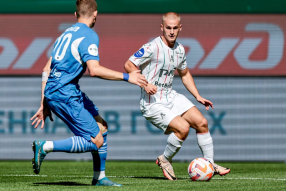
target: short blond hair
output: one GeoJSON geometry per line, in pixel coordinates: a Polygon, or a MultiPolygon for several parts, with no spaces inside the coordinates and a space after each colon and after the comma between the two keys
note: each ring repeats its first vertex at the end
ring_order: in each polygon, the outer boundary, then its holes
{"type": "Polygon", "coordinates": [[[164,24],[164,21],[167,19],[174,19],[172,20],[178,19],[179,21],[180,22],[181,22],[181,18],[180,17],[177,13],[173,12],[167,12],[169,13],[165,13],[162,18],[162,24],[164,24]]]}
{"type": "Polygon", "coordinates": [[[86,16],[90,16],[94,13],[93,12],[97,10],[97,4],[95,0],[77,0],[76,3],[76,12],[77,18],[86,16]]]}

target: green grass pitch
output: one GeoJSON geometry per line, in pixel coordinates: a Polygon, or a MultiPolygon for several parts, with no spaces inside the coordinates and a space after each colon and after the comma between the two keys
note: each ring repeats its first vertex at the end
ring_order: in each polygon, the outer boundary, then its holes
{"type": "Polygon", "coordinates": [[[187,171],[188,163],[184,163],[174,162],[173,165],[178,181],[170,181],[164,178],[161,170],[154,162],[130,161],[125,162],[119,161],[107,161],[106,175],[112,180],[123,185],[123,187],[96,187],[91,186],[91,182],[93,174],[92,166],[92,162],[53,161],[46,160],[42,164],[40,175],[35,175],[32,170],[32,166],[29,161],[0,161],[0,190],[70,190],[124,190],[137,191],[145,190],[149,191],[158,190],[189,190],[196,191],[209,190],[213,191],[234,190],[266,190],[286,190],[286,164],[282,163],[218,163],[221,165],[231,168],[230,174],[222,177],[216,175],[210,181],[204,182],[192,182],[188,177],[187,171]]]}

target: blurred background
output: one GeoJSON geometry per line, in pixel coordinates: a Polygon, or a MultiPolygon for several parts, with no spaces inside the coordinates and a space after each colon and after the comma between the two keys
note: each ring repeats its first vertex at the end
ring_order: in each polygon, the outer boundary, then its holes
{"type": "MultiPolygon", "coordinates": [[[[187,96],[199,109],[208,120],[210,131],[214,140],[215,160],[224,161],[286,161],[286,64],[285,60],[286,0],[242,0],[238,1],[216,0],[97,0],[99,13],[94,30],[98,33],[100,39],[99,52],[101,65],[124,73],[124,63],[145,43],[161,35],[160,26],[163,14],[171,11],[179,13],[182,19],[183,28],[177,40],[185,47],[188,65],[201,95],[214,103],[214,110],[206,111],[184,87],[179,77],[174,80],[173,89],[187,96]]],[[[47,122],[45,129],[34,129],[30,124],[30,119],[40,106],[41,88],[41,73],[49,57],[55,40],[66,29],[76,22],[74,15],[76,0],[24,0],[4,1],[0,0],[0,160],[29,160],[34,156],[30,145],[35,139],[54,140],[65,139],[73,135],[62,121],[54,116],[54,122],[47,122]]],[[[108,160],[153,160],[164,151],[167,137],[142,117],[139,107],[140,88],[125,82],[113,82],[89,77],[87,73],[80,81],[81,88],[98,107],[101,115],[109,123],[108,160]]],[[[181,161],[188,161],[202,156],[196,140],[195,130],[191,130],[188,138],[174,160],[181,161]]],[[[89,153],[81,154],[51,153],[45,159],[84,160],[92,160],[89,153]]]]}

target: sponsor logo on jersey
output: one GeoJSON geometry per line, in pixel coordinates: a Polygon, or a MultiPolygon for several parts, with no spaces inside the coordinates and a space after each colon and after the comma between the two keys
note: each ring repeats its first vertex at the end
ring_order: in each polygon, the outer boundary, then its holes
{"type": "Polygon", "coordinates": [[[88,47],[88,51],[90,55],[97,56],[98,54],[98,49],[96,44],[92,44],[88,47]]]}
{"type": "Polygon", "coordinates": [[[139,58],[143,56],[144,54],[144,48],[142,48],[133,55],[138,58],[139,58]]]}
{"type": "Polygon", "coordinates": [[[57,78],[61,77],[61,72],[59,72],[55,69],[54,69],[51,71],[52,75],[53,76],[57,78]]]}
{"type": "Polygon", "coordinates": [[[183,52],[181,52],[175,51],[176,54],[183,54],[183,52]]]}
{"type": "Polygon", "coordinates": [[[157,80],[155,83],[155,87],[156,86],[164,88],[171,88],[172,87],[172,83],[159,83],[157,80]]]}
{"type": "Polygon", "coordinates": [[[163,75],[167,75],[168,76],[173,75],[176,68],[172,69],[174,70],[170,70],[170,73],[168,70],[164,69],[160,69],[159,77],[161,77],[163,75]]]}

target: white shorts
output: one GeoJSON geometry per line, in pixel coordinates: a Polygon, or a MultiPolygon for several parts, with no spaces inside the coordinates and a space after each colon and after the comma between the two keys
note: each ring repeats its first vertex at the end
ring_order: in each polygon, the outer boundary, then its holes
{"type": "Polygon", "coordinates": [[[150,107],[145,107],[145,110],[141,112],[145,118],[154,125],[158,128],[163,130],[167,135],[170,132],[166,132],[166,130],[169,124],[176,116],[180,116],[194,106],[195,106],[191,101],[187,99],[184,95],[177,93],[177,94],[173,99],[173,100],[167,103],[154,103],[149,106],[150,107]]]}

